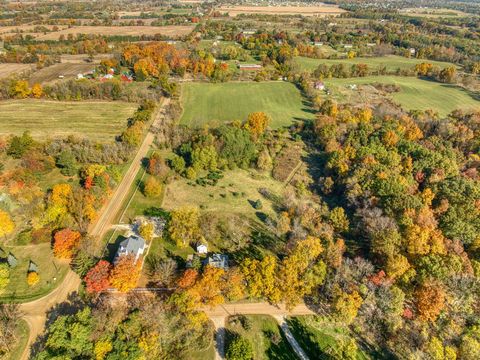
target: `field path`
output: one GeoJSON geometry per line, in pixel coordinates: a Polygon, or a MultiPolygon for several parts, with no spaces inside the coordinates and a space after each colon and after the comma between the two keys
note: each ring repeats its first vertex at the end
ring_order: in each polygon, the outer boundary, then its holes
{"type": "MultiPolygon", "coordinates": [[[[77,291],[82,281],[75,272],[70,269],[61,284],[51,292],[43,297],[33,301],[21,304],[20,309],[23,316],[29,327],[29,338],[21,357],[21,360],[28,360],[30,356],[31,347],[39,336],[43,333],[46,320],[47,312],[57,305],[67,300],[69,295],[77,291]]],[[[100,240],[112,225],[115,216],[121,207],[126,196],[137,174],[141,167],[141,161],[147,154],[154,140],[154,135],[149,131],[137,152],[131,164],[113,195],[102,208],[100,211],[101,214],[96,223],[90,227],[89,233],[100,240]]],[[[152,127],[160,121],[164,114],[163,110],[170,100],[165,98],[159,109],[153,122],[152,127]]]]}
{"type": "Polygon", "coordinates": [[[220,360],[225,359],[225,322],[228,317],[239,314],[246,315],[269,315],[275,318],[278,322],[281,328],[298,357],[303,360],[308,360],[308,358],[291,333],[285,320],[285,316],[311,315],[316,314],[303,303],[298,305],[293,309],[289,311],[281,304],[276,306],[263,302],[259,303],[244,303],[226,304],[220,305],[214,308],[205,308],[203,309],[209,318],[213,321],[216,332],[216,345],[215,360],[220,360]]]}
{"type": "MultiPolygon", "coordinates": [[[[135,179],[138,172],[141,168],[142,164],[141,163],[142,159],[146,157],[155,138],[154,133],[148,132],[136,155],[124,176],[121,182],[117,187],[113,195],[101,209],[101,214],[95,223],[91,225],[89,231],[90,235],[100,240],[113,225],[115,217],[120,210],[127,195],[135,179]]],[[[169,98],[164,98],[161,108],[157,112],[156,118],[154,120],[152,127],[158,124],[164,115],[163,109],[169,104],[170,100],[169,98]]]]}

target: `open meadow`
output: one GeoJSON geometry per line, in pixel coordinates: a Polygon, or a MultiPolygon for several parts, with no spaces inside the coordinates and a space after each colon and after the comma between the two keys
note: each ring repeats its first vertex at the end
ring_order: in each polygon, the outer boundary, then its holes
{"type": "Polygon", "coordinates": [[[206,124],[215,125],[235,120],[245,121],[249,113],[262,111],[269,115],[272,121],[269,127],[278,128],[289,125],[295,120],[312,119],[313,115],[308,107],[304,102],[300,93],[293,84],[284,82],[231,82],[218,84],[206,83],[186,83],[182,85],[182,105],[184,110],[180,123],[195,127],[200,127],[206,124]]]}
{"type": "Polygon", "coordinates": [[[388,76],[368,76],[370,77],[343,79],[329,79],[325,81],[326,86],[331,90],[333,97],[349,101],[347,97],[352,96],[352,92],[359,91],[348,89],[352,85],[361,85],[377,83],[386,84],[394,84],[400,86],[400,91],[391,95],[391,98],[408,110],[423,110],[432,109],[438,112],[440,116],[445,116],[455,109],[470,110],[480,110],[480,102],[475,94],[469,92],[455,85],[445,84],[433,81],[425,80],[414,77],[388,76]]]}
{"type": "Polygon", "coordinates": [[[279,15],[291,15],[314,16],[329,16],[342,14],[346,11],[335,5],[319,4],[309,6],[231,6],[227,5],[219,7],[217,10],[222,13],[227,13],[231,16],[236,16],[240,14],[256,14],[279,15]]]}
{"type": "Polygon", "coordinates": [[[284,183],[275,180],[268,175],[259,173],[255,171],[249,171],[238,169],[223,173],[224,177],[218,181],[217,186],[202,186],[183,178],[174,181],[166,187],[165,194],[162,207],[168,210],[172,210],[179,207],[192,205],[197,206],[206,211],[221,213],[231,213],[242,214],[253,217],[256,211],[251,202],[260,199],[263,203],[262,211],[269,214],[273,212],[273,204],[268,200],[264,199],[258,190],[265,187],[271,193],[280,197],[284,189],[284,183]]]}
{"type": "Polygon", "coordinates": [[[172,25],[170,26],[80,26],[68,28],[60,31],[47,33],[36,37],[37,40],[58,40],[62,34],[65,38],[71,33],[74,37],[78,34],[113,36],[138,36],[147,35],[151,36],[159,34],[169,37],[180,37],[189,34],[195,27],[191,25],[172,25]]]}
{"type": "Polygon", "coordinates": [[[99,141],[111,141],[127,127],[127,120],[133,113],[137,106],[135,103],[117,102],[92,101],[72,102],[63,102],[25,99],[27,100],[12,100],[0,102],[0,134],[4,135],[11,134],[21,134],[26,130],[30,131],[32,136],[39,139],[52,138],[57,136],[76,135],[99,141]]]}
{"type": "Polygon", "coordinates": [[[348,59],[318,59],[303,57],[297,57],[293,60],[299,66],[301,70],[308,71],[314,71],[320,64],[325,64],[329,66],[336,64],[344,64],[348,66],[356,64],[366,64],[373,70],[377,69],[381,66],[385,66],[387,71],[392,72],[398,69],[403,70],[407,70],[412,68],[417,64],[424,62],[430,63],[441,68],[452,66],[453,64],[446,62],[442,62],[423,59],[412,58],[408,58],[400,56],[390,55],[392,56],[376,57],[368,57],[348,59]]]}

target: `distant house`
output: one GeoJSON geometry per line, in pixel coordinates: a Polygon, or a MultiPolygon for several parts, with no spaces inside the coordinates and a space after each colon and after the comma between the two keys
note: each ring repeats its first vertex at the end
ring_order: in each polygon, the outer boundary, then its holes
{"type": "Polygon", "coordinates": [[[136,262],[140,256],[143,255],[147,247],[146,241],[140,236],[135,235],[131,235],[120,243],[119,247],[115,256],[114,263],[117,262],[120,257],[129,255],[133,255],[136,262]]]}
{"type": "Polygon", "coordinates": [[[229,265],[228,264],[229,260],[228,255],[222,254],[212,254],[211,256],[207,257],[207,258],[204,262],[204,266],[209,265],[213,267],[224,269],[228,269],[229,265]]]}
{"type": "Polygon", "coordinates": [[[325,44],[322,42],[314,42],[313,45],[319,47],[323,46],[325,44]]]}
{"type": "Polygon", "coordinates": [[[367,45],[366,43],[367,47],[374,47],[378,44],[374,43],[367,43],[367,45]]]}
{"type": "Polygon", "coordinates": [[[207,245],[203,244],[199,244],[196,248],[197,253],[202,254],[206,254],[208,253],[208,249],[207,245]]]}
{"type": "Polygon", "coordinates": [[[316,83],[315,81],[314,88],[317,90],[324,90],[325,88],[325,84],[323,82],[319,81],[317,81],[316,83]]]}
{"type": "Polygon", "coordinates": [[[350,49],[354,47],[353,46],[352,44],[344,44],[344,48],[346,49],[350,49]]]}
{"type": "Polygon", "coordinates": [[[30,260],[28,268],[27,272],[28,271],[29,272],[37,272],[38,274],[38,267],[34,262],[30,260]]]}
{"type": "Polygon", "coordinates": [[[241,70],[257,70],[262,68],[262,65],[258,64],[239,64],[238,67],[241,70]]]}
{"type": "Polygon", "coordinates": [[[414,48],[410,48],[409,51],[411,55],[415,55],[416,53],[416,49],[414,48]]]}
{"type": "Polygon", "coordinates": [[[252,35],[256,33],[256,30],[252,29],[250,29],[242,31],[242,34],[245,35],[252,35]]]}

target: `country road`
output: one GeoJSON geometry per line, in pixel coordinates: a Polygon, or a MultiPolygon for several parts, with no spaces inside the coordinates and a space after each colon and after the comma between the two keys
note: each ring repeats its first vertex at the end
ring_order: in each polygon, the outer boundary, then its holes
{"type": "MultiPolygon", "coordinates": [[[[42,334],[44,329],[47,312],[54,306],[67,300],[69,295],[77,291],[81,283],[81,279],[73,271],[69,270],[63,281],[51,292],[45,296],[36,300],[26,303],[20,304],[20,309],[29,327],[29,338],[20,360],[28,360],[30,355],[30,350],[38,336],[42,334]]],[[[154,134],[149,131],[146,135],[131,164],[111,198],[106,203],[100,211],[100,215],[96,222],[89,229],[89,234],[100,241],[107,231],[109,230],[116,215],[120,209],[142,165],[141,160],[146,157],[154,140],[154,134]]],[[[159,122],[164,115],[163,109],[169,104],[170,99],[164,98],[160,108],[157,112],[156,117],[152,124],[152,128],[159,122]]]]}
{"type": "Polygon", "coordinates": [[[271,305],[262,301],[261,303],[237,303],[220,305],[214,308],[205,308],[203,309],[207,315],[212,321],[215,327],[216,333],[216,337],[215,360],[221,360],[225,359],[225,321],[230,316],[239,314],[246,315],[269,315],[275,318],[279,324],[287,339],[298,358],[302,360],[308,360],[308,358],[291,333],[285,320],[285,316],[311,315],[316,314],[303,303],[298,305],[293,309],[289,311],[281,304],[277,306],[271,305]]]}

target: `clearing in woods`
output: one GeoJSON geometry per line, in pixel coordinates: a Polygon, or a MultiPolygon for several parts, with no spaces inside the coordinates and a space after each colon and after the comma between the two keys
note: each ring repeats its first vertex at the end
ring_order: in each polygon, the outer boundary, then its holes
{"type": "Polygon", "coordinates": [[[262,111],[269,115],[271,119],[270,127],[275,128],[291,125],[294,120],[314,119],[311,110],[302,98],[301,94],[293,84],[285,82],[230,82],[217,84],[205,83],[183,83],[182,88],[182,105],[184,110],[180,123],[195,127],[201,127],[207,124],[214,126],[226,122],[236,120],[245,121],[249,113],[262,111]]]}
{"type": "Polygon", "coordinates": [[[430,63],[435,66],[442,68],[450,66],[457,66],[451,63],[428,60],[424,59],[408,58],[400,56],[390,55],[391,56],[377,57],[362,57],[350,59],[318,59],[303,57],[297,57],[294,61],[302,70],[313,71],[321,64],[325,64],[329,66],[336,64],[345,64],[347,67],[356,64],[365,64],[369,66],[370,70],[376,70],[381,66],[385,66],[387,71],[392,72],[398,69],[403,70],[411,69],[417,64],[424,62],[430,63]]]}
{"type": "Polygon", "coordinates": [[[107,142],[111,141],[127,127],[127,120],[133,113],[138,104],[117,101],[113,102],[97,101],[67,102],[40,100],[26,99],[24,100],[10,100],[0,102],[0,135],[14,134],[18,135],[28,130],[34,138],[52,138],[56,136],[77,135],[86,137],[90,139],[107,142]]]}
{"type": "Polygon", "coordinates": [[[440,116],[445,116],[455,109],[470,110],[476,110],[480,109],[480,102],[476,94],[454,85],[441,83],[433,81],[420,79],[415,77],[389,76],[367,76],[369,77],[342,79],[329,79],[324,82],[331,92],[333,97],[342,100],[348,99],[356,90],[350,90],[348,86],[355,85],[360,85],[377,83],[386,84],[394,84],[400,86],[400,91],[391,95],[392,99],[403,106],[406,110],[423,110],[432,109],[438,112],[440,116]]]}

